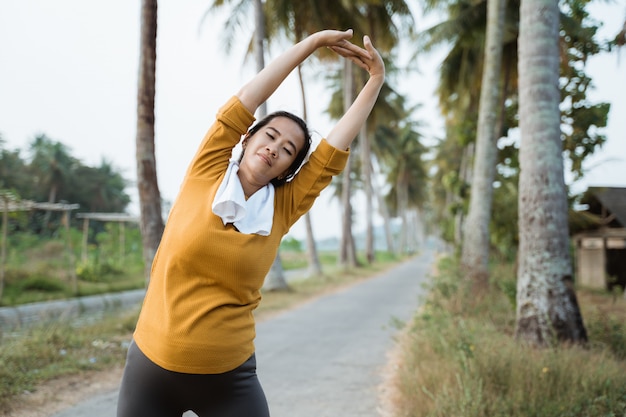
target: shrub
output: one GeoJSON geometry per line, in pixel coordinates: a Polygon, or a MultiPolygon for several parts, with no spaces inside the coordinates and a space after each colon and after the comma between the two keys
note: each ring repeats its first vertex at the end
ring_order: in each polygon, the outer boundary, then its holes
{"type": "MultiPolygon", "coordinates": [[[[402,362],[395,380],[399,393],[396,416],[466,417],[499,416],[515,417],[530,416],[555,417],[622,416],[626,410],[626,363],[623,356],[625,332],[622,324],[626,301],[621,305],[624,309],[608,308],[604,305],[611,297],[600,298],[598,304],[605,316],[588,314],[593,304],[584,293],[580,304],[587,306],[590,343],[587,347],[563,346],[551,349],[536,349],[517,342],[512,336],[515,323],[515,312],[510,301],[510,284],[492,287],[484,297],[472,297],[454,260],[447,259],[439,263],[439,270],[428,299],[408,330],[403,347],[402,362]]],[[[506,277],[512,275],[500,266],[497,276],[506,277]]]]}

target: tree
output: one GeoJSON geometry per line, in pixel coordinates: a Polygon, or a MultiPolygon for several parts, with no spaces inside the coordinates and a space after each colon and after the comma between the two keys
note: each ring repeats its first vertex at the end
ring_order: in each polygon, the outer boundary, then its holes
{"type": "MultiPolygon", "coordinates": [[[[413,17],[407,3],[402,0],[370,1],[365,0],[350,3],[348,10],[353,17],[354,25],[375,39],[380,50],[384,53],[388,53],[397,46],[402,35],[411,35],[414,24],[413,17]]],[[[372,163],[371,140],[376,127],[376,109],[371,116],[359,135],[353,149],[358,150],[365,197],[366,237],[366,258],[368,262],[374,262],[373,213],[373,200],[371,164],[372,163]]],[[[352,168],[356,165],[351,155],[342,177],[342,202],[343,208],[340,262],[347,266],[357,266],[356,249],[352,232],[351,180],[352,168]]],[[[344,109],[350,104],[362,81],[359,73],[353,73],[350,62],[344,66],[344,109]]]]}
{"type": "MultiPolygon", "coordinates": [[[[314,32],[328,20],[324,13],[328,5],[323,2],[298,2],[274,0],[272,7],[278,28],[294,43],[298,43],[308,34],[314,32]]],[[[308,211],[304,216],[309,276],[318,276],[322,274],[322,267],[317,250],[314,236],[314,232],[311,215],[308,211]]],[[[302,118],[308,121],[307,100],[302,69],[300,64],[297,69],[302,101],[302,118]]],[[[342,7],[336,7],[333,18],[336,22],[347,21],[347,14],[342,7]]],[[[331,58],[336,59],[335,54],[328,54],[331,58]]],[[[336,27],[343,27],[339,23],[336,27]]]]}
{"type": "MultiPolygon", "coordinates": [[[[445,207],[439,212],[445,216],[446,230],[444,235],[457,244],[462,245],[462,232],[465,218],[469,185],[472,181],[472,160],[474,156],[475,139],[478,128],[476,124],[480,105],[481,84],[486,38],[485,31],[487,20],[487,1],[459,0],[444,2],[436,0],[422,0],[426,11],[444,11],[448,15],[443,21],[418,34],[416,53],[424,53],[442,45],[449,46],[449,51],[442,62],[437,91],[439,98],[439,103],[445,118],[446,136],[441,146],[448,148],[448,152],[441,152],[440,156],[453,161],[442,162],[448,169],[438,174],[445,177],[446,190],[445,207]],[[451,148],[457,149],[451,152],[451,148]]],[[[505,26],[504,35],[501,43],[502,57],[502,66],[506,69],[513,67],[515,62],[517,15],[515,9],[515,1],[506,1],[505,26]]],[[[517,75],[505,69],[504,74],[498,73],[497,78],[503,77],[505,85],[517,75]]],[[[493,128],[494,135],[499,123],[500,119],[493,128]]],[[[500,101],[501,106],[505,97],[503,93],[500,101]]]]}
{"type": "Polygon", "coordinates": [[[72,188],[68,191],[66,200],[80,204],[81,208],[80,211],[103,212],[124,212],[130,200],[129,196],[124,191],[129,183],[116,171],[111,162],[103,159],[98,167],[92,167],[80,165],[73,171],[70,183],[72,188]]]}
{"type": "MultiPolygon", "coordinates": [[[[227,31],[234,35],[234,27],[233,22],[239,22],[246,14],[251,4],[253,6],[254,22],[254,31],[252,37],[252,47],[247,49],[254,54],[257,71],[264,69],[264,58],[265,52],[264,43],[267,38],[267,32],[264,4],[261,0],[253,0],[252,2],[245,0],[241,0],[235,8],[231,17],[226,23],[227,31]]],[[[279,252],[277,252],[274,262],[266,278],[264,288],[269,291],[283,291],[289,289],[285,276],[279,252]]],[[[230,0],[214,0],[208,11],[204,14],[203,19],[207,16],[209,12],[217,10],[225,5],[230,0]]],[[[263,119],[267,114],[267,103],[262,103],[258,110],[258,117],[263,119]]],[[[230,42],[225,42],[226,52],[229,52],[232,45],[230,42]]],[[[271,7],[266,2],[265,7],[271,7]]]]}
{"type": "Polygon", "coordinates": [[[155,96],[156,49],[157,33],[157,0],[141,0],[141,23],[139,68],[137,98],[136,156],[137,168],[137,179],[140,207],[140,221],[145,269],[146,282],[148,282],[153,259],[158,248],[164,227],[161,209],[161,197],[158,185],[157,177],[155,151],[155,116],[154,112],[155,96]]]}
{"type": "Polygon", "coordinates": [[[487,284],[490,239],[489,238],[489,228],[497,152],[496,117],[500,99],[500,86],[503,36],[504,38],[505,0],[488,0],[487,23],[487,30],[479,109],[479,115],[476,140],[476,148],[471,186],[470,203],[464,231],[461,261],[464,267],[466,277],[479,287],[487,284]]]}
{"type": "MultiPolygon", "coordinates": [[[[59,196],[63,194],[69,187],[69,181],[71,177],[71,172],[75,169],[78,164],[77,160],[70,156],[68,148],[60,142],[51,140],[46,135],[42,134],[37,136],[30,145],[30,150],[32,155],[29,167],[29,171],[32,176],[33,190],[33,196],[38,201],[46,201],[50,203],[54,203],[60,200],[59,196]]],[[[42,232],[48,232],[52,214],[50,210],[46,210],[40,224],[42,232]]]]}
{"type": "Polygon", "coordinates": [[[393,137],[397,138],[392,142],[392,148],[388,148],[386,156],[387,182],[392,185],[386,199],[388,205],[401,220],[400,239],[400,247],[402,252],[407,253],[414,252],[415,248],[408,244],[410,236],[407,234],[413,229],[409,227],[409,216],[423,206],[426,194],[427,175],[423,161],[425,149],[420,140],[421,136],[418,129],[420,123],[402,120],[402,122],[386,126],[379,127],[377,134],[379,142],[386,137],[393,137]]]}
{"type": "MultiPolygon", "coordinates": [[[[28,174],[26,164],[22,159],[19,150],[10,150],[2,148],[4,144],[0,137],[0,189],[11,189],[18,190],[22,193],[24,192],[31,182],[33,176],[28,174]]],[[[23,194],[28,196],[29,192],[23,194]]]]}
{"type": "MultiPolygon", "coordinates": [[[[462,240],[457,226],[465,223],[464,216],[467,204],[468,188],[471,181],[468,168],[477,128],[474,124],[478,108],[480,87],[482,46],[486,12],[486,0],[478,1],[458,0],[446,2],[435,0],[422,0],[427,10],[440,10],[447,14],[447,19],[419,34],[416,44],[421,52],[426,52],[439,45],[451,45],[450,51],[442,63],[438,90],[440,107],[444,113],[446,124],[446,137],[441,144],[442,150],[434,161],[442,170],[436,170],[437,179],[444,184],[444,190],[435,190],[439,208],[435,213],[443,219],[445,238],[458,243],[462,240]]],[[[582,161],[605,140],[599,128],[606,126],[607,103],[591,104],[587,98],[587,89],[593,85],[584,72],[585,64],[590,56],[601,51],[594,36],[598,28],[593,24],[588,26],[586,10],[587,0],[561,0],[561,84],[562,136],[565,151],[575,178],[582,176],[582,161]]],[[[519,0],[507,0],[503,46],[501,110],[495,128],[498,136],[507,136],[508,130],[518,125],[517,62],[517,40],[519,24],[519,0]]],[[[498,171],[501,175],[498,180],[515,181],[518,169],[517,142],[503,146],[498,151],[498,171]]],[[[497,211],[492,209],[492,220],[502,225],[510,224],[515,219],[509,217],[511,210],[497,211]]],[[[502,191],[513,189],[505,183],[502,191]]],[[[512,243],[515,238],[505,239],[512,243]]]]}
{"type": "MultiPolygon", "coordinates": [[[[371,146],[374,160],[389,187],[385,192],[385,196],[377,195],[379,202],[379,211],[385,220],[389,215],[389,211],[393,211],[394,217],[400,217],[403,223],[406,223],[409,212],[421,207],[426,200],[427,180],[426,170],[423,161],[424,148],[421,143],[422,135],[419,131],[423,123],[412,120],[412,116],[419,109],[420,105],[410,106],[405,97],[394,90],[389,84],[385,84],[381,90],[377,104],[370,119],[376,123],[374,133],[371,137],[371,146]]],[[[386,65],[389,80],[394,80],[398,72],[392,62],[386,65]]],[[[389,251],[394,251],[394,246],[390,238],[391,228],[386,219],[385,224],[389,251]]],[[[402,249],[406,248],[405,242],[408,238],[406,228],[402,227],[401,231],[402,249]]]]}
{"type": "Polygon", "coordinates": [[[560,138],[559,47],[559,9],[557,0],[521,0],[519,46],[520,132],[521,130],[519,197],[519,234],[516,336],[518,340],[537,346],[551,346],[555,341],[586,342],[586,331],[583,324],[572,282],[572,267],[570,258],[567,216],[567,197],[563,173],[562,146],[560,138]]]}

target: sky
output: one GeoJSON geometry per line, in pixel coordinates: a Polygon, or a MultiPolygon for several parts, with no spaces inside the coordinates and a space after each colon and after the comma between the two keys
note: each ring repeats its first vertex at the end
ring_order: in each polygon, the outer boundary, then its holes
{"type": "MultiPolygon", "coordinates": [[[[71,154],[87,165],[98,166],[102,160],[110,161],[128,180],[135,181],[136,94],[139,53],[139,23],[140,1],[116,0],[101,2],[82,0],[0,0],[0,134],[7,149],[19,149],[27,156],[27,146],[40,133],[69,147],[71,154]]],[[[243,42],[228,55],[224,51],[220,32],[225,16],[210,16],[201,22],[209,2],[205,0],[160,0],[158,12],[156,122],[155,137],[158,181],[162,197],[170,202],[175,199],[187,165],[218,110],[254,73],[255,66],[252,61],[243,62],[243,42]]],[[[585,164],[588,171],[584,180],[572,185],[572,191],[581,192],[588,186],[626,186],[626,49],[620,54],[605,54],[592,58],[587,67],[596,88],[589,96],[594,101],[608,101],[612,105],[606,132],[608,140],[604,147],[585,164]]],[[[434,93],[437,58],[426,58],[419,63],[421,72],[405,79],[397,88],[423,107],[415,117],[426,122],[425,137],[442,137],[442,120],[437,111],[434,93]]],[[[340,207],[326,189],[310,213],[317,238],[337,236],[340,229],[340,207]]],[[[316,140],[328,133],[330,122],[321,110],[328,101],[328,95],[319,82],[311,83],[307,84],[310,127],[316,140]]],[[[592,16],[605,23],[599,34],[605,38],[615,36],[624,21],[626,9],[617,2],[606,4],[601,2],[592,8],[592,16]]],[[[268,111],[285,110],[301,114],[300,93],[294,76],[290,76],[268,103],[268,111]]],[[[132,200],[130,212],[139,212],[135,187],[128,187],[132,200]]],[[[289,233],[298,238],[304,237],[304,227],[299,221],[289,233]]],[[[361,217],[358,202],[355,208],[358,231],[361,217]]],[[[424,28],[424,22],[418,19],[418,30],[424,28]]],[[[311,79],[313,69],[304,69],[311,79]]],[[[275,46],[272,56],[279,52],[275,46]]]]}

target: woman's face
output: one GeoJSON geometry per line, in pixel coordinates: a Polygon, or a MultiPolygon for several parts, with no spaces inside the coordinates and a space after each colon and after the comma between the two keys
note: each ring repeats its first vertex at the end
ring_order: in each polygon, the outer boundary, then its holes
{"type": "Polygon", "coordinates": [[[243,144],[245,152],[240,163],[240,168],[252,175],[258,183],[266,184],[275,178],[281,177],[288,169],[294,161],[298,153],[304,146],[304,135],[299,125],[291,119],[284,117],[275,117],[252,136],[246,139],[243,144]]]}

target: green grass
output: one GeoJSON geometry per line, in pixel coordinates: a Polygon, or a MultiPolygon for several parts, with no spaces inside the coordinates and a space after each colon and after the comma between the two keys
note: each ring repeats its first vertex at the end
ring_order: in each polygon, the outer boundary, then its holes
{"type": "Polygon", "coordinates": [[[398,394],[395,402],[396,416],[523,417],[625,416],[626,412],[626,354],[625,343],[626,325],[623,319],[626,315],[626,301],[604,294],[579,291],[578,296],[591,342],[586,347],[562,346],[549,349],[537,349],[517,343],[512,336],[515,322],[515,312],[507,289],[514,274],[511,265],[498,266],[493,273],[500,281],[485,297],[477,300],[460,283],[462,274],[448,258],[441,262],[430,297],[416,317],[403,339],[401,359],[395,381],[398,394]]]}

